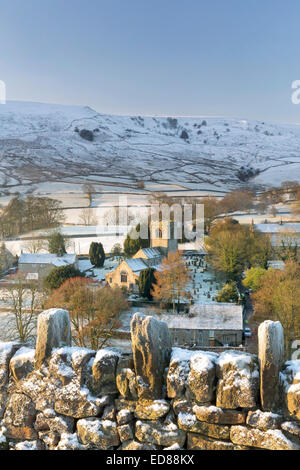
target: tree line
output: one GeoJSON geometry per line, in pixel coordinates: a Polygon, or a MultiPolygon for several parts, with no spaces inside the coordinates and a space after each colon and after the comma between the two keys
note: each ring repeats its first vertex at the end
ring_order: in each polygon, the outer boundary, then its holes
{"type": "Polygon", "coordinates": [[[1,208],[0,219],[0,234],[3,239],[20,235],[33,230],[53,228],[58,226],[64,221],[64,214],[60,206],[60,202],[57,200],[45,197],[37,197],[30,195],[24,199],[18,196],[11,199],[7,206],[1,208]]]}

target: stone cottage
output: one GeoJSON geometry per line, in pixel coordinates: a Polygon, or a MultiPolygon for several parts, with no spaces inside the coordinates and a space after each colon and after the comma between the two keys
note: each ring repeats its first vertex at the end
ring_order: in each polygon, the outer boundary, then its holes
{"type": "Polygon", "coordinates": [[[22,253],[19,259],[19,272],[25,275],[27,280],[43,280],[50,272],[53,268],[58,267],[72,265],[78,269],[78,260],[76,254],[65,254],[61,255],[51,254],[28,254],[22,253]]]}
{"type": "Polygon", "coordinates": [[[183,315],[173,314],[163,314],[158,318],[167,323],[170,330],[173,345],[177,346],[194,347],[192,346],[211,347],[227,346],[236,347],[242,344],[243,326],[243,307],[239,305],[224,303],[210,304],[201,304],[192,306],[188,314],[183,315]]]}

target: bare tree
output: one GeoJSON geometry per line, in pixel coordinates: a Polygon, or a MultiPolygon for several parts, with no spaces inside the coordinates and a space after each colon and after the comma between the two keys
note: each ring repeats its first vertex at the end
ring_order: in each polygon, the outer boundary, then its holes
{"type": "Polygon", "coordinates": [[[5,300],[12,311],[14,316],[14,322],[9,324],[10,331],[8,332],[11,338],[12,339],[16,339],[22,342],[26,342],[32,337],[36,327],[37,315],[41,309],[42,296],[39,284],[36,280],[27,280],[24,275],[20,275],[10,278],[4,288],[3,296],[2,300],[5,300]]]}
{"type": "Polygon", "coordinates": [[[91,205],[92,201],[92,196],[96,191],[94,185],[91,183],[86,183],[82,185],[82,189],[84,193],[88,198],[89,202],[89,206],[91,205]]]}
{"type": "Polygon", "coordinates": [[[82,210],[79,216],[79,219],[82,224],[86,226],[95,225],[97,225],[98,222],[96,217],[92,208],[88,207],[83,209],[82,210]]]}
{"type": "Polygon", "coordinates": [[[24,242],[23,246],[27,253],[35,254],[47,249],[47,244],[45,240],[40,238],[34,238],[34,239],[24,242]]]}

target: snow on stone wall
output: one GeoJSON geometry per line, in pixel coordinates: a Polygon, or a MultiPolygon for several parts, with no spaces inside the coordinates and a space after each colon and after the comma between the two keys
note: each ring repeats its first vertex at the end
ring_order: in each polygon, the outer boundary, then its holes
{"type": "MultiPolygon", "coordinates": [[[[157,320],[137,314],[133,320],[133,350],[137,354],[126,354],[108,348],[99,351],[69,346],[69,336],[50,324],[55,315],[55,326],[62,324],[63,332],[68,332],[65,310],[47,311],[41,316],[36,351],[18,343],[0,343],[0,449],[33,450],[83,450],[87,449],[122,450],[190,449],[195,450],[240,450],[245,449],[300,450],[300,405],[299,379],[300,361],[291,361],[283,365],[275,382],[280,400],[275,411],[260,410],[262,394],[260,377],[265,377],[264,362],[258,357],[244,352],[230,351],[219,354],[200,351],[189,351],[178,348],[169,349],[170,343],[166,325],[159,325],[157,320]],[[158,364],[166,364],[162,382],[157,383],[158,364]],[[48,341],[41,349],[40,341],[48,341]],[[161,331],[156,338],[155,331],[161,331]]],[[[260,356],[265,357],[262,338],[260,356]]],[[[273,329],[270,321],[264,330],[273,329]]],[[[273,356],[268,349],[268,357],[273,356]]]]}

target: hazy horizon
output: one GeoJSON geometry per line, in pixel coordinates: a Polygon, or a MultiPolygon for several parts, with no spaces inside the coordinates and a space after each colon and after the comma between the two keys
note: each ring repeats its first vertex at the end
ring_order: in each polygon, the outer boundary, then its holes
{"type": "Polygon", "coordinates": [[[250,0],[243,2],[236,0],[189,1],[183,4],[180,0],[154,0],[150,2],[113,0],[109,1],[91,0],[85,4],[77,0],[43,0],[13,0],[9,3],[0,0],[0,39],[2,46],[0,61],[0,79],[6,83],[7,100],[88,106],[103,114],[157,116],[212,117],[243,118],[276,122],[300,123],[300,105],[291,104],[292,82],[300,78],[297,46],[300,40],[298,20],[300,13],[300,3],[295,0],[283,3],[279,0],[250,0]]]}

